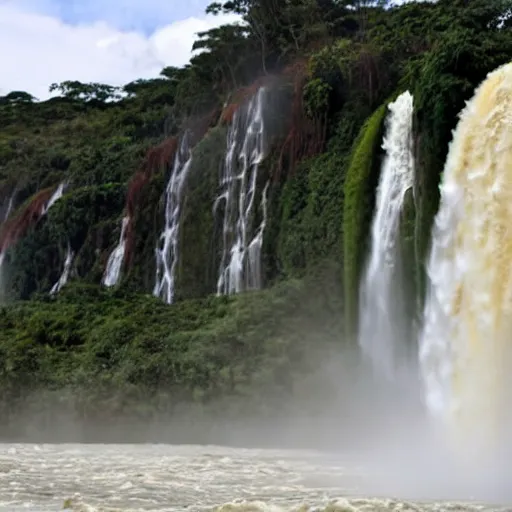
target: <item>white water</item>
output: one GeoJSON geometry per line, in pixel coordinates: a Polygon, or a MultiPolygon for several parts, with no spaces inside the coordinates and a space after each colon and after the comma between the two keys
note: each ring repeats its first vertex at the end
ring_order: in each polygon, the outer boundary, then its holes
{"type": "Polygon", "coordinates": [[[192,162],[192,156],[189,139],[190,134],[186,132],[183,137],[176,155],[170,178],[166,190],[165,223],[164,229],[160,236],[159,245],[156,249],[156,278],[153,292],[154,296],[162,298],[168,304],[173,303],[175,292],[175,279],[176,267],[179,256],[179,238],[181,205],[183,192],[183,187],[192,162]]]}
{"type": "Polygon", "coordinates": [[[361,491],[365,480],[363,468],[348,470],[342,461],[317,452],[277,450],[236,449],[217,446],[127,445],[70,445],[0,444],[0,512],[15,512],[26,510],[42,512],[62,510],[64,505],[75,512],[154,511],[181,512],[420,512],[505,511],[511,508],[495,506],[484,507],[473,504],[407,502],[395,499],[362,498],[361,491]]]}
{"type": "Polygon", "coordinates": [[[109,257],[102,281],[105,286],[110,287],[114,286],[118,283],[125,254],[126,232],[127,227],[130,220],[129,216],[125,216],[122,220],[122,226],[118,244],[114,249],[109,257]]]}
{"type": "Polygon", "coordinates": [[[371,246],[369,260],[361,282],[359,322],[359,343],[365,355],[379,371],[383,372],[386,377],[393,378],[408,362],[403,359],[403,345],[407,330],[405,324],[407,316],[404,302],[399,237],[400,218],[406,192],[413,187],[414,176],[413,139],[412,135],[413,121],[413,96],[407,91],[399,96],[395,102],[389,104],[389,113],[386,121],[387,127],[382,146],[386,153],[377,190],[376,209],[371,232],[371,246]]]}
{"type": "Polygon", "coordinates": [[[11,195],[8,202],[6,211],[5,212],[2,223],[6,221],[10,215],[12,211],[17,190],[15,188],[11,195]]]}
{"type": "Polygon", "coordinates": [[[228,132],[226,156],[220,180],[221,192],[214,203],[214,213],[223,204],[223,247],[217,285],[217,295],[238,293],[251,289],[258,289],[262,287],[261,252],[267,217],[267,200],[268,182],[264,187],[260,203],[262,218],[258,228],[254,230],[256,196],[258,185],[258,175],[260,164],[267,155],[268,143],[264,120],[264,112],[269,92],[266,88],[262,87],[248,102],[236,111],[228,132]]]}
{"type": "Polygon", "coordinates": [[[71,268],[73,262],[74,254],[68,242],[68,247],[64,264],[63,271],[58,281],[55,283],[50,291],[50,294],[53,295],[59,292],[68,281],[71,268]]]}
{"type": "Polygon", "coordinates": [[[54,192],[48,201],[43,207],[41,213],[43,215],[45,215],[48,211],[55,203],[57,201],[62,197],[67,186],[67,184],[65,183],[61,183],[54,192]]]}
{"type": "Polygon", "coordinates": [[[441,188],[440,208],[435,220],[428,266],[429,287],[424,312],[424,324],[420,339],[420,362],[424,384],[426,405],[438,424],[446,425],[453,444],[474,461],[493,453],[504,454],[510,444],[510,387],[512,316],[512,63],[490,73],[462,112],[450,146],[441,188]]]}

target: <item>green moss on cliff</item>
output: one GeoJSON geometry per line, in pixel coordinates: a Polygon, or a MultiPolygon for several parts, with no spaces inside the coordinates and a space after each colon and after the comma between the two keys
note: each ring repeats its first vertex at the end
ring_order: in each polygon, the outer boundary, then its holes
{"type": "Polygon", "coordinates": [[[366,253],[367,240],[374,204],[375,190],[380,162],[376,155],[382,136],[382,127],[387,105],[381,105],[364,125],[355,143],[344,186],[343,231],[343,254],[345,298],[345,315],[347,335],[352,338],[356,332],[357,318],[359,281],[366,253]]]}
{"type": "Polygon", "coordinates": [[[286,276],[302,275],[307,269],[326,259],[333,259],[341,268],[343,260],[341,239],[342,235],[344,194],[344,184],[353,141],[364,119],[366,109],[352,104],[347,104],[340,112],[331,137],[324,153],[301,163],[296,173],[287,179],[280,193],[281,218],[277,251],[281,272],[286,276]]]}
{"type": "Polygon", "coordinates": [[[180,237],[180,251],[176,279],[177,298],[196,298],[210,294],[215,291],[218,274],[218,268],[222,246],[222,226],[214,215],[213,209],[219,188],[219,178],[225,158],[227,129],[221,125],[211,129],[193,150],[191,167],[185,184],[181,216],[180,237]]]}
{"type": "Polygon", "coordinates": [[[127,256],[123,267],[122,286],[133,291],[151,292],[155,284],[156,272],[155,247],[164,225],[165,199],[165,191],[169,170],[162,169],[154,174],[142,190],[142,199],[135,212],[133,223],[133,230],[135,234],[133,244],[127,248],[127,256]]]}
{"type": "Polygon", "coordinates": [[[125,185],[113,183],[109,184],[71,189],[50,208],[46,216],[29,229],[28,233],[9,249],[3,273],[3,285],[8,292],[7,296],[11,298],[29,298],[33,293],[48,291],[58,279],[62,269],[68,242],[75,255],[73,267],[76,277],[98,282],[102,274],[110,246],[114,243],[114,231],[116,226],[118,212],[122,210],[125,198],[125,185]]]}

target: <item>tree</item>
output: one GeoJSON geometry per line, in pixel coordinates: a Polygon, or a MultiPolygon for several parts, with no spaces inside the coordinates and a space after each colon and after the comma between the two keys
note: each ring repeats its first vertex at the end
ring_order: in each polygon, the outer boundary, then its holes
{"type": "Polygon", "coordinates": [[[238,88],[237,72],[244,59],[244,55],[247,54],[248,33],[247,28],[241,25],[235,24],[233,25],[223,25],[198,34],[198,38],[193,45],[193,51],[199,50],[206,53],[202,60],[205,61],[205,57],[213,57],[212,62],[217,71],[220,73],[222,81],[227,84],[230,80],[230,88],[238,88]],[[229,76],[229,81],[226,75],[226,72],[229,76]]]}
{"type": "Polygon", "coordinates": [[[265,74],[267,73],[267,60],[278,62],[287,54],[296,54],[307,48],[312,39],[322,37],[327,34],[327,27],[322,19],[320,10],[316,0],[230,0],[223,3],[215,2],[207,7],[206,12],[216,15],[222,12],[236,14],[240,16],[248,28],[248,36],[258,41],[260,52],[262,69],[265,74]]]}
{"type": "Polygon", "coordinates": [[[29,93],[22,91],[13,91],[5,96],[0,96],[0,105],[13,104],[28,104],[32,103],[37,99],[29,93]]]}
{"type": "Polygon", "coordinates": [[[109,101],[119,100],[121,98],[119,88],[110,85],[97,83],[88,83],[86,84],[79,81],[65,81],[59,84],[55,83],[51,84],[49,91],[50,93],[56,91],[60,92],[62,96],[75,101],[90,102],[95,101],[103,103],[109,101]]]}
{"type": "Polygon", "coordinates": [[[156,78],[154,79],[139,79],[129,83],[122,87],[122,91],[126,94],[128,99],[132,99],[136,98],[147,106],[155,104],[163,105],[164,104],[172,105],[174,103],[177,83],[165,78],[156,78]]]}

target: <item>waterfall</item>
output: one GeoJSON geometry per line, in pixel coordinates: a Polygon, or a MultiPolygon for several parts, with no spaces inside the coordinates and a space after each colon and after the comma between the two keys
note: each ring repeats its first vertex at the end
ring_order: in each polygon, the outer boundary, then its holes
{"type": "Polygon", "coordinates": [[[512,332],[512,176],[512,62],[490,73],[463,110],[451,142],[440,189],[440,207],[434,222],[431,249],[427,266],[428,286],[420,344],[419,360],[423,380],[426,406],[436,422],[446,425],[448,435],[452,433],[456,442],[462,443],[462,453],[492,453],[502,441],[509,424],[510,355],[512,332]]]}
{"type": "Polygon", "coordinates": [[[102,281],[105,286],[110,287],[115,286],[118,282],[120,277],[121,269],[124,260],[126,239],[126,230],[131,217],[125,216],[122,220],[122,226],[118,244],[109,257],[102,281]]]}
{"type": "Polygon", "coordinates": [[[58,293],[67,282],[68,280],[74,256],[74,253],[71,248],[68,242],[67,252],[65,260],[64,265],[63,271],[59,279],[53,286],[50,292],[51,295],[58,293]]]}
{"type": "MultiPolygon", "coordinates": [[[[46,215],[49,210],[63,195],[67,184],[63,182],[57,188],[47,202],[41,207],[40,212],[40,217],[46,215]]],[[[4,223],[9,216],[11,212],[13,207],[14,199],[16,193],[16,189],[15,189],[9,201],[7,210],[3,220],[4,223]]],[[[2,271],[2,267],[5,260],[5,257],[8,247],[4,247],[0,252],[0,272],[2,271]]]]}
{"type": "Polygon", "coordinates": [[[65,189],[68,185],[65,183],[61,183],[57,188],[48,201],[43,207],[41,213],[41,215],[45,215],[48,211],[55,203],[57,201],[63,196],[65,189]]]}
{"type": "Polygon", "coordinates": [[[407,315],[403,293],[399,230],[401,213],[406,192],[412,188],[414,178],[413,139],[412,135],[413,119],[413,98],[408,91],[399,96],[394,103],[389,104],[389,112],[386,122],[386,132],[382,146],[386,153],[380,176],[376,200],[376,210],[371,229],[371,246],[369,258],[361,283],[360,291],[359,342],[362,350],[376,368],[389,378],[393,377],[397,370],[397,364],[407,362],[401,361],[404,348],[404,339],[407,333],[407,315]]]}
{"type": "Polygon", "coordinates": [[[214,204],[215,214],[220,204],[224,203],[223,224],[223,246],[217,286],[217,295],[238,293],[250,289],[258,289],[262,287],[261,254],[264,232],[267,220],[267,194],[269,182],[264,187],[260,203],[262,218],[258,228],[254,230],[255,205],[257,192],[259,166],[268,153],[268,136],[264,121],[264,110],[269,94],[266,88],[262,86],[249,102],[235,112],[227,137],[227,150],[220,182],[221,191],[214,204]]]}
{"type": "Polygon", "coordinates": [[[13,209],[14,201],[16,194],[16,189],[14,189],[9,199],[5,213],[3,217],[2,223],[7,221],[8,218],[13,209]]]}
{"type": "Polygon", "coordinates": [[[179,254],[179,237],[181,204],[184,184],[192,162],[192,157],[189,139],[190,135],[187,131],[183,137],[176,155],[171,175],[166,188],[165,225],[159,239],[159,245],[156,249],[156,276],[153,294],[163,299],[168,304],[172,303],[175,295],[175,275],[179,254]]]}

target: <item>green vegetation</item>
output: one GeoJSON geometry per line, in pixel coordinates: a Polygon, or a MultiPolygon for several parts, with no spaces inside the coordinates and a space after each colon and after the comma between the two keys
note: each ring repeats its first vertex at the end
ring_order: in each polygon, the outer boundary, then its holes
{"type": "Polygon", "coordinates": [[[0,416],[4,424],[32,400],[33,393],[43,390],[56,394],[65,407],[78,418],[93,418],[100,413],[105,422],[117,415],[140,417],[166,413],[181,404],[205,405],[211,401],[226,400],[228,407],[266,407],[265,398],[270,394],[276,398],[290,395],[295,377],[313,370],[316,361],[311,353],[311,340],[320,338],[325,342],[335,343],[340,327],[335,311],[340,307],[340,290],[332,276],[333,269],[325,267],[322,273],[307,281],[289,281],[261,293],[248,293],[233,298],[213,297],[179,302],[171,308],[151,296],[105,290],[93,285],[71,283],[53,300],[44,296],[0,310],[0,416]]]}
{"type": "Polygon", "coordinates": [[[180,242],[182,250],[177,276],[177,290],[181,298],[192,298],[203,297],[215,290],[218,272],[218,254],[221,249],[222,236],[221,227],[216,225],[212,210],[217,193],[217,189],[219,170],[223,164],[227,130],[223,127],[218,126],[210,130],[194,149],[192,157],[193,158],[186,185],[186,191],[182,214],[182,227],[180,231],[180,242]]]}
{"type": "Polygon", "coordinates": [[[416,193],[408,195],[402,223],[403,251],[412,293],[423,296],[425,259],[433,216],[437,210],[439,181],[457,114],[486,74],[512,58],[512,21],[510,0],[442,0],[391,6],[389,1],[299,0],[292,2],[233,0],[209,5],[208,13],[237,12],[245,23],[224,26],[200,33],[194,47],[202,50],[183,69],[165,68],[157,79],[135,81],[118,88],[104,84],[67,81],[50,87],[59,96],[40,102],[22,90],[0,97],[0,220],[5,217],[11,197],[14,208],[6,222],[0,225],[0,247],[5,257],[0,283],[0,422],[6,423],[27,404],[34,392],[65,393],[79,417],[94,417],[98,410],[147,416],[163,407],[172,410],[176,403],[191,402],[204,406],[220,399],[261,402],[267,397],[293,393],[294,382],[311,369],[312,353],[329,344],[342,344],[355,335],[359,278],[364,261],[380,166],[382,129],[388,102],[406,88],[415,96],[416,193]],[[260,83],[272,89],[271,148],[260,172],[270,183],[262,265],[267,289],[234,298],[214,298],[221,246],[222,227],[212,212],[225,151],[227,127],[236,109],[256,91],[260,83]],[[193,161],[185,184],[175,305],[167,306],[149,296],[155,281],[155,250],[164,220],[164,195],[177,141],[186,128],[193,134],[193,161]],[[108,256],[117,243],[123,216],[129,212],[131,220],[122,280],[116,290],[105,290],[99,285],[108,256]],[[71,281],[55,299],[47,293],[60,274],[68,244],[76,254],[71,281]],[[63,181],[70,184],[63,198],[41,217],[41,201],[63,181]]]}
{"type": "Polygon", "coordinates": [[[375,154],[382,137],[382,122],[386,111],[385,106],[380,106],[363,127],[355,145],[345,181],[345,191],[343,233],[344,257],[344,268],[347,333],[348,336],[354,336],[357,322],[358,289],[361,272],[366,250],[366,241],[372,213],[375,195],[374,191],[377,183],[378,169],[376,162],[375,154]]]}

